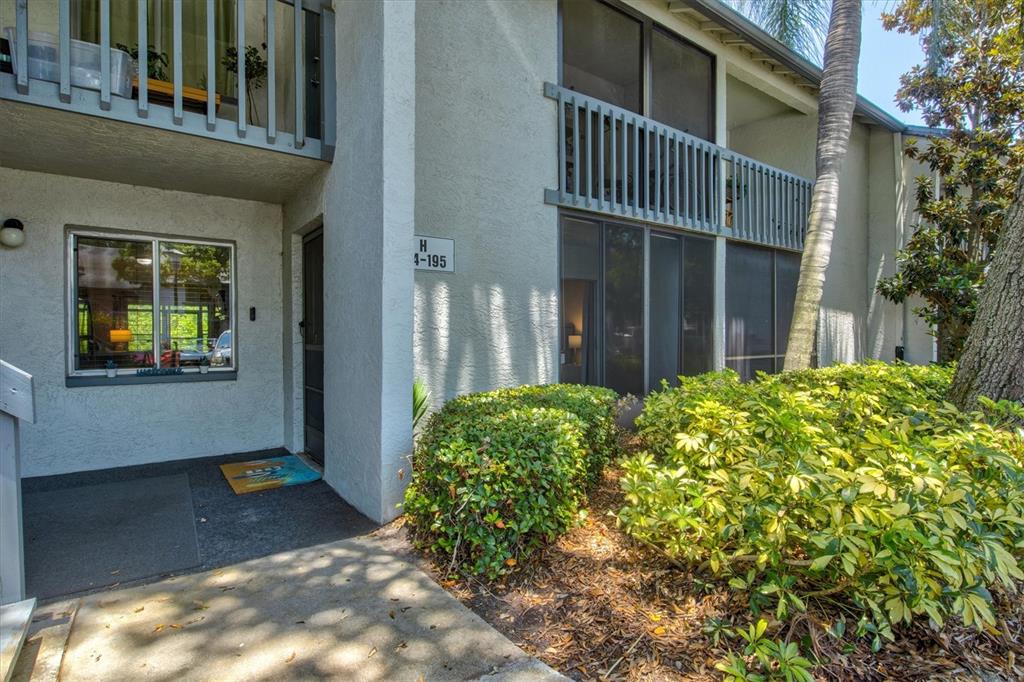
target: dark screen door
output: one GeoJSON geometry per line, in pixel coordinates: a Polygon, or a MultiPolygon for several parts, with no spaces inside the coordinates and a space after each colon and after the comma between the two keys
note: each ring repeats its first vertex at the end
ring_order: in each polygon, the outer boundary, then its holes
{"type": "Polygon", "coordinates": [[[305,239],[303,246],[303,319],[300,325],[302,331],[304,350],[304,421],[305,449],[312,458],[322,465],[324,460],[324,404],[323,377],[323,242],[322,233],[318,232],[305,239]]]}

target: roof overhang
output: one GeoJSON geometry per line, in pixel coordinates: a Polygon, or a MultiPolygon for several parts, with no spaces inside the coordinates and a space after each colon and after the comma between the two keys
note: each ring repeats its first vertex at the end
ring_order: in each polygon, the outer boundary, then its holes
{"type": "MultiPolygon", "coordinates": [[[[823,69],[785,46],[748,19],[719,0],[670,0],[669,9],[672,13],[690,18],[702,31],[711,34],[724,44],[737,47],[750,54],[752,59],[763,64],[775,72],[793,79],[816,94],[822,81],[823,69]]],[[[943,134],[940,130],[917,126],[909,126],[858,94],[855,115],[867,123],[881,126],[894,132],[924,136],[934,136],[943,134]]]]}

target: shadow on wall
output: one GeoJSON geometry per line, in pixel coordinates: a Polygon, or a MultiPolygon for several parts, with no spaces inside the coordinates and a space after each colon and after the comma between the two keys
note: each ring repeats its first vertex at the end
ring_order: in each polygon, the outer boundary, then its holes
{"type": "Polygon", "coordinates": [[[79,610],[61,671],[68,680],[134,679],[142,675],[154,680],[207,679],[291,680],[314,679],[471,679],[524,655],[435,585],[428,576],[394,554],[377,538],[364,538],[271,556],[206,573],[182,577],[147,586],[85,598],[79,610]]]}
{"type": "Polygon", "coordinates": [[[556,292],[530,287],[528,295],[511,298],[499,284],[478,284],[457,297],[448,281],[439,276],[430,275],[416,282],[414,339],[416,376],[426,380],[435,408],[455,395],[507,386],[556,382],[557,326],[558,313],[556,292]]]}

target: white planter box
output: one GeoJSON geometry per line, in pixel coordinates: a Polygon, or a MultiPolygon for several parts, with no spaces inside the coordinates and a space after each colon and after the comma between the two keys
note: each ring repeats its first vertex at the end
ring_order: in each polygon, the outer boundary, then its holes
{"type": "MultiPolygon", "coordinates": [[[[28,74],[30,78],[60,83],[60,50],[58,38],[52,34],[44,32],[29,32],[28,47],[28,74]]],[[[101,75],[100,66],[101,48],[97,44],[70,39],[70,81],[72,86],[99,91],[101,87],[101,75]]],[[[125,52],[111,47],[110,85],[112,94],[125,98],[132,98],[132,58],[125,52]]],[[[15,30],[11,27],[6,27],[3,32],[10,45],[14,74],[19,73],[22,65],[18,63],[15,30]]]]}

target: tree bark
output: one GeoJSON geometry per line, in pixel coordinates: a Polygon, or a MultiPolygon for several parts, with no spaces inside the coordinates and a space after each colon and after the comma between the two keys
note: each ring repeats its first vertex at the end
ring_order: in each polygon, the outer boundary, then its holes
{"type": "Polygon", "coordinates": [[[962,410],[973,409],[980,394],[994,400],[1006,399],[1019,401],[1024,399],[1024,173],[1019,180],[1015,198],[1007,213],[979,298],[978,309],[961,356],[949,394],[950,399],[962,410]]]}
{"type": "Polygon", "coordinates": [[[785,371],[809,368],[811,364],[825,276],[829,262],[838,209],[840,170],[848,148],[856,99],[857,77],[861,38],[861,0],[834,0],[825,47],[823,75],[819,98],[819,113],[816,158],[816,178],[812,196],[810,212],[784,366],[785,371]]]}

